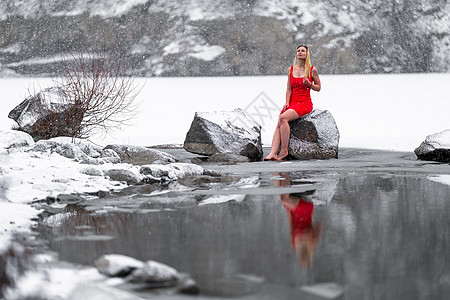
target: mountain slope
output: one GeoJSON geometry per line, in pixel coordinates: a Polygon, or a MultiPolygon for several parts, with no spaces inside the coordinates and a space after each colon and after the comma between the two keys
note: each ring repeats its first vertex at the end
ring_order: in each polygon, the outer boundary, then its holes
{"type": "Polygon", "coordinates": [[[100,50],[125,58],[128,72],[142,76],[179,76],[256,75],[284,74],[293,60],[297,44],[307,44],[311,48],[313,64],[323,73],[448,72],[450,68],[450,4],[445,0],[433,0],[425,3],[415,0],[362,1],[350,0],[221,0],[212,2],[204,0],[181,0],[176,2],[159,0],[58,0],[3,0],[0,4],[0,74],[4,76],[21,75],[53,75],[61,72],[61,57],[70,53],[92,53],[100,50]]]}

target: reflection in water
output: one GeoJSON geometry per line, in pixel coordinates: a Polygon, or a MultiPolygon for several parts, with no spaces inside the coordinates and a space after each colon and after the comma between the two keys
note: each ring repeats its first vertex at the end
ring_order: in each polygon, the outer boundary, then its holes
{"type": "MultiPolygon", "coordinates": [[[[313,257],[313,253],[320,239],[322,228],[322,222],[312,222],[314,206],[313,202],[304,199],[304,193],[290,193],[288,194],[280,194],[280,199],[286,211],[290,235],[294,251],[300,264],[304,268],[310,268],[313,257]]],[[[291,184],[289,176],[289,173],[275,174],[282,177],[274,181],[275,186],[290,186],[291,184]]]]}
{"type": "Polygon", "coordinates": [[[41,224],[39,231],[44,239],[48,240],[50,249],[57,251],[60,259],[91,266],[100,255],[111,253],[128,255],[141,260],[155,260],[169,265],[182,272],[190,273],[199,285],[201,293],[198,299],[222,299],[231,297],[248,300],[261,299],[374,299],[447,299],[450,292],[450,261],[448,257],[450,247],[449,202],[450,187],[431,181],[425,176],[373,174],[307,174],[303,171],[277,175],[276,185],[272,173],[262,173],[262,193],[249,195],[241,202],[232,201],[213,205],[198,205],[198,201],[210,197],[187,192],[117,200],[113,199],[89,201],[83,206],[68,207],[65,214],[54,215],[41,224]],[[294,215],[287,207],[299,208],[309,207],[305,237],[305,261],[313,252],[314,260],[309,269],[301,267],[291,247],[293,233],[303,231],[287,227],[286,220],[294,215]],[[279,191],[304,190],[311,181],[316,190],[310,194],[284,194],[281,206],[279,191]],[[119,207],[141,207],[138,211],[129,212],[112,208],[119,207]],[[306,241],[306,232],[313,233],[306,241]],[[109,240],[98,238],[110,236],[109,240]],[[320,222],[324,228],[320,232],[320,222]]]}

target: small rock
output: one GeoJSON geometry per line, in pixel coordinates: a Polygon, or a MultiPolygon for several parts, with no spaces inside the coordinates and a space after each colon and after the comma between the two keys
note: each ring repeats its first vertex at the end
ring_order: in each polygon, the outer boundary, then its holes
{"type": "Polygon", "coordinates": [[[192,175],[194,176],[189,176],[179,179],[179,183],[186,186],[190,187],[201,188],[209,188],[211,184],[224,183],[230,184],[233,180],[234,179],[230,176],[223,176],[217,177],[219,176],[199,175],[192,175]]]}
{"type": "Polygon", "coordinates": [[[74,204],[79,203],[85,200],[84,198],[78,195],[66,194],[61,194],[57,196],[57,201],[61,204],[74,204]]]}
{"type": "Polygon", "coordinates": [[[200,291],[196,281],[189,276],[185,275],[181,276],[180,276],[178,284],[177,289],[179,293],[191,295],[195,295],[199,294],[200,291]]]}
{"type": "Polygon", "coordinates": [[[163,287],[176,286],[179,276],[178,272],[173,268],[167,265],[151,260],[146,262],[143,266],[133,271],[127,278],[130,282],[135,283],[143,283],[148,284],[152,287],[163,287]]]}
{"type": "Polygon", "coordinates": [[[0,130],[0,148],[9,149],[14,148],[25,147],[34,146],[34,141],[32,137],[28,134],[24,132],[12,130],[0,130]]]}
{"type": "Polygon", "coordinates": [[[87,167],[80,170],[80,173],[91,176],[104,176],[103,171],[95,167],[87,167]]]}
{"type": "Polygon", "coordinates": [[[64,137],[57,137],[46,140],[39,140],[30,151],[41,151],[39,152],[50,151],[55,152],[67,158],[72,159],[84,164],[94,164],[96,165],[106,163],[120,163],[120,158],[113,150],[104,150],[86,140],[76,138],[64,137]]]}
{"type": "Polygon", "coordinates": [[[144,266],[144,262],[128,256],[117,254],[107,254],[109,255],[104,255],[99,258],[95,261],[95,265],[99,272],[105,275],[112,277],[124,277],[129,275],[133,271],[144,266]]]}
{"type": "Polygon", "coordinates": [[[119,145],[113,144],[105,147],[104,150],[110,149],[117,153],[121,160],[121,162],[128,163],[135,165],[158,164],[165,164],[169,163],[176,162],[176,158],[170,154],[157,150],[144,147],[127,145],[119,145]]]}
{"type": "Polygon", "coordinates": [[[111,170],[106,171],[105,175],[107,176],[112,180],[117,181],[121,181],[125,182],[129,185],[141,184],[141,178],[140,178],[134,173],[128,170],[120,169],[109,169],[111,170]]]}

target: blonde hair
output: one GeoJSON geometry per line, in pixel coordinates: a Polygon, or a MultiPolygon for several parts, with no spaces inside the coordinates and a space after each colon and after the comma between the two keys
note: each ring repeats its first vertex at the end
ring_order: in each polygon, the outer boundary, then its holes
{"type": "MultiPolygon", "coordinates": [[[[309,48],[305,45],[300,45],[295,49],[297,50],[301,47],[307,48],[306,49],[307,51],[306,55],[305,64],[305,77],[310,78],[311,76],[311,70],[310,53],[309,48]]],[[[295,55],[294,63],[294,67],[297,63],[297,55],[295,55]]]]}

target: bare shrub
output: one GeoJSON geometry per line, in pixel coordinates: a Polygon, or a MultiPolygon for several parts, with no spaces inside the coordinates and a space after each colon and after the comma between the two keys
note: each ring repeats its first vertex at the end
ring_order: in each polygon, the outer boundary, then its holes
{"type": "Polygon", "coordinates": [[[62,64],[63,68],[60,76],[53,79],[53,87],[30,97],[33,106],[38,106],[33,108],[31,118],[35,120],[31,128],[21,128],[33,136],[34,140],[45,139],[58,136],[67,136],[79,138],[86,138],[98,133],[106,135],[112,130],[119,129],[125,125],[130,125],[130,121],[136,115],[139,104],[135,101],[139,91],[133,77],[126,74],[127,69],[122,58],[113,52],[107,53],[102,51],[94,54],[72,53],[63,57],[62,64]],[[40,99],[31,99],[36,96],[40,99]]]}
{"type": "Polygon", "coordinates": [[[69,116],[65,116],[66,120],[72,120],[74,137],[84,138],[98,132],[106,134],[111,130],[119,128],[124,125],[129,125],[129,121],[134,117],[137,111],[138,105],[135,100],[139,90],[135,84],[132,76],[125,74],[126,70],[123,59],[114,54],[109,54],[103,51],[98,54],[87,54],[79,53],[75,55],[71,54],[64,58],[64,70],[61,77],[54,79],[56,86],[61,90],[68,102],[73,102],[73,108],[69,116]]]}

